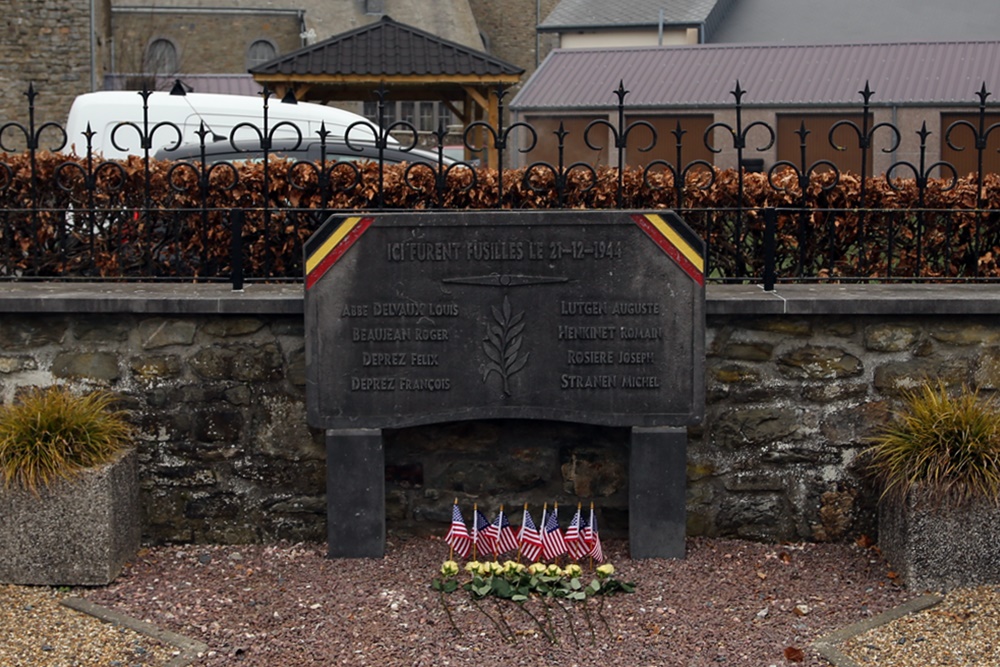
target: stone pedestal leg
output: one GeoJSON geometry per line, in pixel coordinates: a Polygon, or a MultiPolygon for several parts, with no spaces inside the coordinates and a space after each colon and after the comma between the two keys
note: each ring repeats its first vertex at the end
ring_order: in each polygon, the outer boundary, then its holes
{"type": "Polygon", "coordinates": [[[683,558],[685,554],[686,508],[686,457],[687,431],[683,428],[641,428],[632,428],[630,448],[629,497],[629,520],[630,554],[632,558],[683,558]]]}
{"type": "Polygon", "coordinates": [[[385,480],[384,448],[381,430],[373,429],[326,430],[327,471],[327,516],[328,558],[342,558],[383,557],[385,550],[385,480]]]}

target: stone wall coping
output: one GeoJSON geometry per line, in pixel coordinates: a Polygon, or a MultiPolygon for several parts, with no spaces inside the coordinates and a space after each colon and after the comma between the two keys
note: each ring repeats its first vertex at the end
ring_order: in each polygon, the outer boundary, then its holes
{"type": "MultiPolygon", "coordinates": [[[[0,313],[128,313],[158,315],[301,315],[304,311],[304,289],[301,283],[262,284],[250,283],[240,292],[223,283],[6,282],[0,290],[0,313]]],[[[898,315],[1000,314],[1000,285],[982,284],[792,284],[777,286],[774,291],[766,292],[758,285],[707,285],[706,290],[706,314],[711,315],[898,315]]]]}

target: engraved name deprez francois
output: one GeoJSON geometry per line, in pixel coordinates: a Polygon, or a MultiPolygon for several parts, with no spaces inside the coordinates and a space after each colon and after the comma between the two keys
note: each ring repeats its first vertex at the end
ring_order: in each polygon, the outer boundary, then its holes
{"type": "Polygon", "coordinates": [[[307,401],[312,425],[324,428],[382,428],[470,418],[539,418],[617,425],[684,425],[700,421],[703,400],[704,254],[700,240],[671,212],[589,211],[471,212],[396,213],[332,217],[306,244],[307,401]]]}

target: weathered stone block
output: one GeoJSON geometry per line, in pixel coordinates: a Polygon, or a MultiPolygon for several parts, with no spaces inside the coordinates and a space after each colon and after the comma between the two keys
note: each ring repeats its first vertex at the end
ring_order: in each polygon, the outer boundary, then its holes
{"type": "Polygon", "coordinates": [[[800,419],[800,412],[794,409],[766,407],[727,411],[715,421],[713,429],[714,441],[727,448],[739,448],[748,445],[772,444],[780,440],[799,439],[800,419]]]}
{"type": "Polygon", "coordinates": [[[1000,533],[1000,507],[989,501],[979,500],[962,507],[945,506],[920,498],[912,493],[905,501],[885,500],[879,506],[878,543],[882,553],[910,591],[947,591],[959,587],[1000,583],[1000,551],[996,547],[997,537],[1000,533]]]}
{"type": "Polygon", "coordinates": [[[794,378],[827,379],[841,378],[859,375],[864,370],[860,359],[842,349],[834,347],[823,347],[809,345],[789,351],[780,357],[778,365],[779,372],[784,376],[794,378]]]}
{"type": "Polygon", "coordinates": [[[145,356],[133,358],[129,364],[134,375],[143,380],[165,379],[177,377],[180,373],[182,366],[180,358],[176,355],[165,355],[161,356],[145,356]]]}
{"type": "Polygon", "coordinates": [[[27,370],[34,370],[38,367],[35,359],[29,356],[0,356],[0,373],[9,374],[15,373],[27,370]]]}
{"type": "Polygon", "coordinates": [[[234,337],[246,335],[254,333],[260,330],[263,326],[264,322],[258,318],[240,317],[233,317],[211,320],[202,325],[202,332],[209,335],[219,337],[234,337]]]}
{"type": "Polygon", "coordinates": [[[992,347],[980,353],[974,362],[973,379],[974,384],[977,388],[990,390],[994,390],[1000,388],[1000,348],[992,347]]]}
{"type": "Polygon", "coordinates": [[[991,344],[1000,340],[1000,332],[994,328],[979,324],[968,322],[949,322],[945,323],[936,323],[930,329],[929,334],[936,340],[951,345],[961,346],[968,345],[991,344]]]}
{"type": "Polygon", "coordinates": [[[596,450],[575,450],[561,467],[565,491],[579,497],[590,498],[611,496],[626,486],[627,480],[626,462],[622,460],[618,461],[608,458],[607,453],[596,450]]]}
{"type": "Polygon", "coordinates": [[[121,342],[128,339],[131,328],[130,323],[126,322],[110,323],[98,320],[82,319],[74,323],[74,333],[77,341],[106,343],[110,341],[121,342]]]}
{"type": "Polygon", "coordinates": [[[5,317],[0,323],[0,349],[22,349],[60,343],[66,335],[67,321],[61,318],[41,317],[33,317],[15,318],[5,317]]]}
{"type": "Polygon", "coordinates": [[[283,362],[283,358],[276,344],[271,343],[263,346],[242,346],[237,350],[232,366],[232,377],[236,380],[246,382],[255,382],[274,381],[279,378],[283,362]]]}
{"type": "Polygon", "coordinates": [[[139,325],[139,335],[143,349],[152,349],[174,345],[189,345],[193,343],[197,327],[196,322],[189,320],[180,320],[156,318],[142,321],[139,325]]]}
{"type": "Polygon", "coordinates": [[[906,350],[914,346],[920,335],[919,329],[913,325],[901,325],[886,323],[879,323],[866,327],[864,335],[865,347],[870,350],[881,352],[897,352],[906,350]]]}
{"type": "Polygon", "coordinates": [[[807,384],[802,387],[801,395],[804,399],[821,403],[837,403],[843,401],[862,398],[867,394],[869,388],[867,383],[855,382],[826,382],[824,383],[807,384]]]}
{"type": "Polygon", "coordinates": [[[770,360],[772,355],[774,346],[770,343],[757,341],[759,342],[732,342],[726,345],[722,350],[719,356],[729,359],[748,361],[766,361],[770,360]]]}
{"type": "Polygon", "coordinates": [[[727,364],[722,366],[714,366],[709,369],[712,379],[718,382],[728,384],[756,384],[760,382],[761,374],[759,370],[745,365],[731,364],[727,364]]]}
{"type": "Polygon", "coordinates": [[[945,363],[938,363],[929,358],[904,362],[893,362],[882,365],[875,369],[873,384],[876,389],[887,394],[896,394],[917,388],[929,382],[941,381],[950,386],[959,386],[968,381],[968,363],[961,360],[951,360],[945,363]]]}
{"type": "Polygon", "coordinates": [[[889,418],[889,407],[884,401],[870,401],[855,406],[835,409],[822,421],[820,427],[822,433],[829,442],[836,445],[863,445],[871,436],[875,435],[876,429],[885,424],[889,418]]]}
{"type": "Polygon", "coordinates": [[[858,492],[853,488],[840,491],[828,491],[822,494],[819,515],[819,523],[813,526],[813,539],[822,542],[835,542],[844,539],[854,523],[858,492]]]}
{"type": "Polygon", "coordinates": [[[229,349],[214,346],[200,349],[190,360],[190,365],[195,374],[205,379],[216,380],[229,379],[232,374],[232,369],[235,352],[229,349]]]}
{"type": "Polygon", "coordinates": [[[0,531],[0,581],[25,585],[105,585],[116,578],[126,561],[134,556],[140,544],[140,516],[137,459],[135,450],[129,450],[109,464],[85,471],[72,480],[59,482],[41,491],[39,498],[21,489],[0,489],[0,515],[4,520],[4,526],[0,531]]]}
{"type": "Polygon", "coordinates": [[[51,369],[53,376],[61,378],[83,378],[107,382],[111,382],[119,377],[118,359],[115,354],[108,352],[64,352],[57,355],[52,363],[51,369]]]}

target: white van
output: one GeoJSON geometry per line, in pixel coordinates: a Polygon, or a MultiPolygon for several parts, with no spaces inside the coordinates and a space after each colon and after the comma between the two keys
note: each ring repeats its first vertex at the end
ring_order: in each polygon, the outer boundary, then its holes
{"type": "MultiPolygon", "coordinates": [[[[132,127],[122,126],[115,132],[114,140],[122,149],[117,148],[112,141],[112,131],[124,123],[133,123],[141,130],[143,126],[143,103],[141,95],[134,91],[99,91],[78,96],[72,105],[66,125],[67,141],[65,152],[84,156],[87,151],[86,131],[89,124],[93,132],[92,151],[103,155],[105,159],[120,159],[130,155],[144,155],[139,131],[132,127]]],[[[148,99],[149,128],[166,121],[173,124],[181,131],[180,141],[181,145],[199,142],[198,130],[203,122],[210,134],[206,136],[206,142],[229,138],[234,127],[247,122],[260,130],[263,125],[263,97],[204,93],[189,93],[185,95],[172,95],[166,92],[153,92],[148,99]]],[[[322,122],[332,139],[342,139],[348,127],[357,121],[375,127],[363,117],[345,110],[312,103],[284,103],[274,97],[268,100],[268,127],[272,128],[285,121],[293,123],[301,132],[303,141],[316,138],[322,122]]],[[[178,131],[170,126],[161,126],[152,133],[150,152],[151,157],[158,149],[178,143],[178,131]]],[[[351,140],[372,142],[375,134],[362,126],[351,130],[351,140]]],[[[244,141],[255,139],[258,134],[249,128],[241,128],[234,138],[244,141]]],[[[276,129],[271,137],[296,137],[295,130],[287,126],[276,129]]]]}

